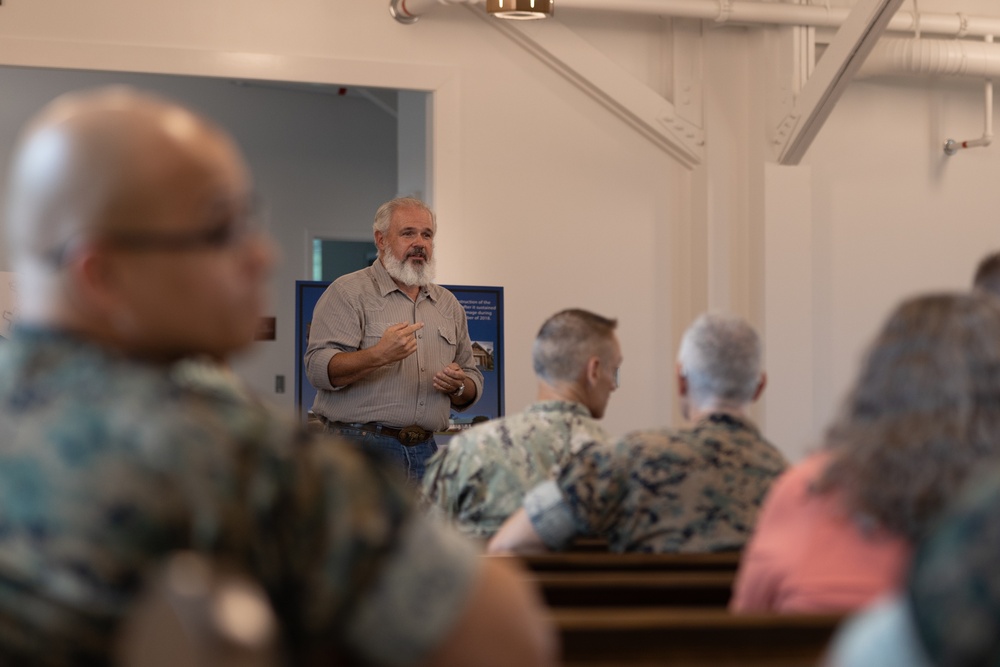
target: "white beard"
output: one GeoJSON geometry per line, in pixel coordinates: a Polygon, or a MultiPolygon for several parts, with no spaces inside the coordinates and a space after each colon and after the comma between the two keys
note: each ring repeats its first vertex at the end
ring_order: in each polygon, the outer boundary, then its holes
{"type": "Polygon", "coordinates": [[[386,270],[392,278],[405,285],[416,286],[426,286],[432,284],[435,277],[436,267],[436,261],[432,254],[431,260],[426,260],[421,265],[408,260],[402,261],[398,260],[391,251],[387,250],[381,254],[381,260],[386,270]]]}

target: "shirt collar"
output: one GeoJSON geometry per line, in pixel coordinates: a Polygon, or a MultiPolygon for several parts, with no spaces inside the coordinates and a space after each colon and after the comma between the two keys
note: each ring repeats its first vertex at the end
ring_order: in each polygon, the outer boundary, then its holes
{"type": "Polygon", "coordinates": [[[749,418],[737,416],[726,412],[715,412],[704,416],[695,424],[695,428],[710,426],[721,426],[730,429],[744,429],[749,430],[755,433],[759,433],[757,428],[749,418]]]}
{"type": "Polygon", "coordinates": [[[566,412],[586,417],[592,417],[590,411],[582,404],[574,401],[558,400],[547,400],[533,403],[527,409],[528,412],[566,412]]]}

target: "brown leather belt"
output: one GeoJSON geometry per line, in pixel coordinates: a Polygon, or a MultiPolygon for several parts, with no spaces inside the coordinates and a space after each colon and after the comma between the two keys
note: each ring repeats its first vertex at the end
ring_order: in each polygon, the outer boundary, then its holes
{"type": "Polygon", "coordinates": [[[434,433],[416,425],[407,426],[402,428],[394,428],[376,422],[362,423],[347,423],[320,418],[330,428],[354,430],[359,432],[373,435],[388,436],[394,438],[407,447],[423,444],[432,438],[434,433]]]}

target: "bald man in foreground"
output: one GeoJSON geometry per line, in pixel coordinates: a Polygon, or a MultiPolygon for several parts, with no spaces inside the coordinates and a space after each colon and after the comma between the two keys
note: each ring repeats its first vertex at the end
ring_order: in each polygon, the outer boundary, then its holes
{"type": "Polygon", "coordinates": [[[236,392],[189,371],[191,357],[224,360],[252,341],[273,256],[268,240],[251,222],[249,174],[236,148],[220,130],[182,107],[126,89],[114,88],[60,98],[46,108],[24,132],[14,155],[7,198],[8,247],[19,277],[21,327],[0,348],[0,628],[0,662],[19,664],[103,664],[111,662],[110,638],[134,602],[143,571],[173,550],[192,549],[235,563],[263,585],[280,622],[290,664],[473,665],[554,665],[552,638],[533,594],[508,566],[480,559],[462,539],[422,516],[400,479],[354,450],[307,438],[292,425],[236,392]]]}

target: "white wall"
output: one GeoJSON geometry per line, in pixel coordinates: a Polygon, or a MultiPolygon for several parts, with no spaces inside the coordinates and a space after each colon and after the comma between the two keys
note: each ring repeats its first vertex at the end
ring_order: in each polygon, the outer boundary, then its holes
{"type": "Polygon", "coordinates": [[[975,266],[982,256],[1000,248],[1000,186],[1000,148],[972,149],[948,158],[941,149],[946,138],[970,139],[983,133],[981,83],[928,82],[901,80],[855,82],[831,117],[806,160],[812,170],[813,210],[813,247],[801,249],[812,256],[816,308],[814,352],[817,366],[816,400],[819,412],[828,417],[852,379],[862,352],[893,306],[902,298],[923,291],[960,290],[969,287],[975,266]]]}
{"type": "Polygon", "coordinates": [[[419,199],[429,202],[433,201],[433,192],[428,192],[428,180],[432,169],[431,154],[428,138],[430,131],[430,114],[431,96],[423,92],[405,90],[397,92],[397,169],[398,173],[397,194],[415,196],[419,199]]]}
{"type": "MultiPolygon", "coordinates": [[[[624,351],[623,388],[613,397],[606,423],[613,432],[673,422],[672,357],[678,334],[695,312],[711,305],[748,314],[777,345],[769,345],[773,396],[758,414],[793,459],[814,441],[851,378],[863,346],[893,302],[915,290],[965,286],[977,258],[998,244],[992,217],[998,202],[991,176],[1000,166],[1000,147],[943,159],[937,145],[950,134],[979,132],[979,90],[932,81],[859,82],[851,86],[796,172],[768,168],[766,62],[754,30],[704,26],[706,162],[690,172],[466,8],[447,7],[409,27],[391,21],[383,1],[303,0],[291,11],[262,0],[179,0],[166,6],[115,0],[8,1],[0,10],[0,62],[162,71],[359,84],[432,91],[432,191],[441,226],[438,252],[441,282],[502,285],[506,288],[507,406],[512,412],[527,403],[535,392],[528,361],[531,337],[543,319],[558,308],[577,305],[620,318],[624,351]],[[809,190],[782,197],[784,186],[809,190]]],[[[559,19],[654,90],[671,96],[671,40],[661,19],[590,19],[562,12],[559,19]]],[[[920,0],[924,10],[1000,13],[993,0],[920,0]]]]}

